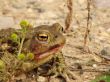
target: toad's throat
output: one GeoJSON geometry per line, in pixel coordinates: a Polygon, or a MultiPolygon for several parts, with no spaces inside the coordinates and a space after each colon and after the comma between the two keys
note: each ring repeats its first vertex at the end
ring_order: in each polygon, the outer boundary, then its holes
{"type": "Polygon", "coordinates": [[[58,45],[60,44],[57,44],[51,47],[47,50],[41,53],[35,54],[35,58],[39,60],[40,59],[44,58],[55,53],[60,50],[63,46],[65,44],[58,45]]]}

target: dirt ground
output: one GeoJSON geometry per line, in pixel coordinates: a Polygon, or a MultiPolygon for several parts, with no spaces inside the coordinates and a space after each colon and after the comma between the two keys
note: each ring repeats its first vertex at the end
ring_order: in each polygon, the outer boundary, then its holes
{"type": "MultiPolygon", "coordinates": [[[[110,66],[110,62],[108,60],[101,57],[100,57],[102,48],[103,49],[105,49],[105,47],[110,47],[110,13],[110,5],[109,7],[110,1],[108,0],[101,1],[99,0],[92,0],[91,5],[91,13],[90,11],[91,19],[90,24],[91,26],[90,31],[90,35],[89,33],[87,44],[84,51],[83,49],[84,47],[84,38],[87,25],[87,1],[85,0],[72,0],[73,2],[73,20],[69,30],[69,32],[65,33],[66,40],[67,40],[65,45],[63,49],[63,52],[65,56],[65,60],[67,64],[72,71],[76,78],[77,79],[71,82],[88,82],[95,78],[95,77],[103,72],[100,71],[106,71],[108,70],[110,66]],[[86,52],[85,50],[88,50],[88,48],[90,52],[86,52]]],[[[19,23],[20,21],[25,19],[29,21],[35,26],[37,26],[43,24],[52,24],[56,22],[60,23],[65,29],[65,20],[68,12],[67,5],[67,0],[0,0],[0,28],[7,28],[11,27],[15,28],[19,28],[19,23]]],[[[110,52],[109,52],[107,53],[106,54],[108,59],[110,60],[110,56],[109,54],[110,52]]],[[[40,80],[39,82],[44,82],[41,80],[42,78],[40,80]]]]}

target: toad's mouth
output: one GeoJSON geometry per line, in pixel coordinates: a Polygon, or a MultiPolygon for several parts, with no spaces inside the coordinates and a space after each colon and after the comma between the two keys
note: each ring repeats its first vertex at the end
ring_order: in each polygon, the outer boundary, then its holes
{"type": "Polygon", "coordinates": [[[35,54],[35,57],[37,60],[42,59],[49,56],[50,55],[52,55],[58,51],[61,50],[64,45],[65,44],[59,44],[61,45],[57,44],[51,47],[47,50],[41,53],[35,54]]]}

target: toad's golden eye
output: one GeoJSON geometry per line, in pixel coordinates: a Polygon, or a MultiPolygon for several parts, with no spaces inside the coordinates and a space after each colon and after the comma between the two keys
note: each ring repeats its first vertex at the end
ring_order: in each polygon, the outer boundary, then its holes
{"type": "Polygon", "coordinates": [[[48,41],[48,35],[44,33],[45,34],[41,33],[43,34],[38,34],[37,37],[38,40],[41,41],[48,41]]]}

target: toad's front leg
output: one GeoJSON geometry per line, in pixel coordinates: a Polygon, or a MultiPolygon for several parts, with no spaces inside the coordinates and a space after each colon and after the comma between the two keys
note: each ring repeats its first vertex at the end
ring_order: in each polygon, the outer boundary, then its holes
{"type": "Polygon", "coordinates": [[[54,75],[50,77],[54,78],[60,76],[67,82],[70,82],[70,78],[72,80],[73,78],[74,80],[76,76],[69,70],[65,62],[65,60],[63,56],[62,52],[58,52],[60,53],[57,53],[55,57],[54,57],[52,61],[53,61],[53,63],[52,67],[49,71],[48,73],[50,74],[54,74],[54,75]]]}

